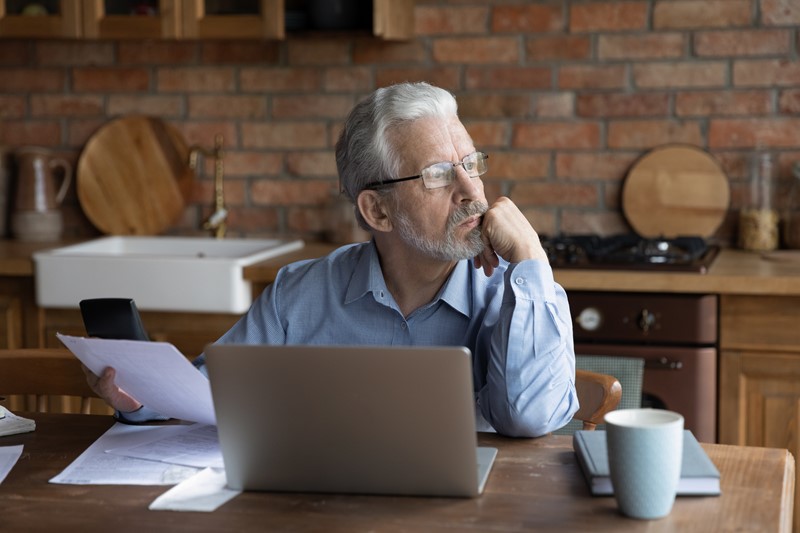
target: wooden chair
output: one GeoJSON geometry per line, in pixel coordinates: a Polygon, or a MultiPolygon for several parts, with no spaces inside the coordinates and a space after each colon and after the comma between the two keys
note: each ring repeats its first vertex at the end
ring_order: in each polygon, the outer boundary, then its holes
{"type": "MultiPolygon", "coordinates": [[[[39,412],[48,412],[50,396],[65,396],[80,398],[80,412],[86,414],[90,413],[90,398],[97,396],[88,385],[79,360],[66,349],[51,349],[8,349],[0,350],[0,396],[19,395],[33,396],[36,405],[28,404],[27,410],[35,410],[39,412]]],[[[70,409],[62,409],[67,412],[75,411],[70,409]]]]}
{"type": "Polygon", "coordinates": [[[594,430],[598,424],[602,424],[604,415],[617,407],[622,397],[622,388],[617,378],[610,375],[577,369],[575,382],[580,408],[573,418],[582,421],[584,430],[594,430]]]}

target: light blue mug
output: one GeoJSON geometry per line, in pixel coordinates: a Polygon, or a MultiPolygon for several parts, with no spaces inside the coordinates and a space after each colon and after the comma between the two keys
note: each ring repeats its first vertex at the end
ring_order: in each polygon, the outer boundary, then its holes
{"type": "Polygon", "coordinates": [[[644,408],[640,409],[623,409],[614,411],[605,415],[607,445],[610,473],[616,501],[621,512],[630,517],[640,519],[658,519],[669,514],[674,503],[682,463],[684,419],[680,414],[665,410],[644,408]]]}

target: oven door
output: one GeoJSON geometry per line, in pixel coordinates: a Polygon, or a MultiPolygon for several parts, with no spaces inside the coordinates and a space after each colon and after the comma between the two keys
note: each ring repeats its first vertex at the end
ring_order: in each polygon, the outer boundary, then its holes
{"type": "Polygon", "coordinates": [[[716,443],[717,381],[717,352],[715,347],[672,347],[640,345],[577,343],[575,347],[576,355],[587,356],[596,355],[630,357],[637,357],[645,360],[645,366],[642,389],[642,406],[667,409],[682,414],[685,420],[685,428],[690,430],[700,442],[716,443]]]}

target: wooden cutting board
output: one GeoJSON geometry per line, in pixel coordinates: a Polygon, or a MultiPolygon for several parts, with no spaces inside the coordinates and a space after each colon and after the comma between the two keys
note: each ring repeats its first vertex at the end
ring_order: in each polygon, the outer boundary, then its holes
{"type": "Polygon", "coordinates": [[[80,204],[89,220],[103,233],[113,235],[158,235],[175,223],[182,213],[192,186],[194,171],[188,166],[189,150],[182,136],[175,128],[156,118],[144,116],[129,116],[116,119],[106,124],[89,139],[79,159],[77,170],[77,192],[80,204]]]}
{"type": "Polygon", "coordinates": [[[630,170],[623,186],[622,197],[623,211],[629,223],[640,236],[651,238],[662,237],[692,236],[711,237],[724,220],[730,201],[730,187],[727,177],[716,160],[708,153],[696,147],[687,145],[667,145],[652,150],[639,159],[630,170]]]}

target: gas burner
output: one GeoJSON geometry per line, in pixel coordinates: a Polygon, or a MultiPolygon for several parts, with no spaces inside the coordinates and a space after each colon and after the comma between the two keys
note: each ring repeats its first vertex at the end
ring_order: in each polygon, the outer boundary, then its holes
{"type": "Polygon", "coordinates": [[[633,234],[624,234],[607,237],[588,235],[564,236],[553,238],[543,238],[542,243],[554,268],[579,268],[672,270],[704,272],[717,255],[718,247],[707,245],[704,239],[699,237],[657,238],[643,238],[633,234]]]}

